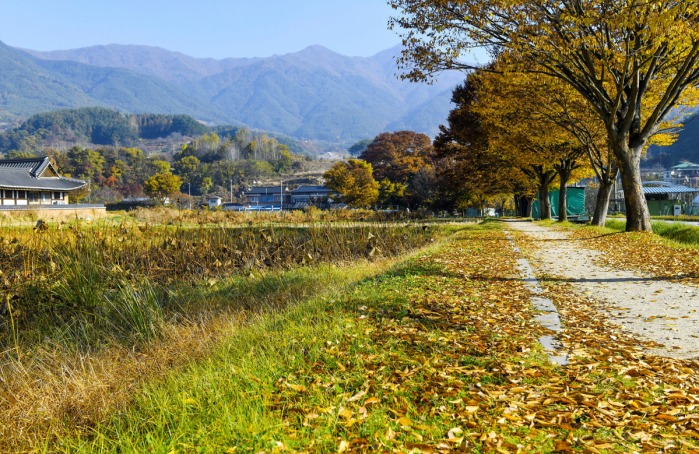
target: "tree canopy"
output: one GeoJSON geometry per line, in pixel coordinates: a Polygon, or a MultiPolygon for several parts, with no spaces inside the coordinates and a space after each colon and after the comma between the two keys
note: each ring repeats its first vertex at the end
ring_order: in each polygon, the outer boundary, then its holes
{"type": "Polygon", "coordinates": [[[621,172],[627,211],[627,230],[651,230],[649,214],[640,183],[640,158],[651,137],[668,126],[667,122],[675,107],[697,104],[696,86],[699,78],[699,4],[692,0],[628,1],[612,2],[605,0],[568,0],[552,3],[535,0],[463,0],[456,2],[433,0],[391,0],[390,4],[400,13],[391,20],[391,26],[401,26],[404,49],[398,65],[407,70],[406,77],[412,80],[425,80],[446,69],[475,69],[464,57],[471,47],[487,47],[494,55],[517,56],[530,64],[529,71],[545,74],[558,79],[568,85],[587,101],[606,131],[609,145],[621,172]]]}
{"type": "Polygon", "coordinates": [[[181,179],[177,176],[169,174],[156,174],[144,183],[144,192],[148,196],[162,200],[173,195],[179,191],[182,184],[181,179]]]}
{"type": "Polygon", "coordinates": [[[433,150],[430,138],[426,135],[409,131],[400,131],[392,133],[383,133],[378,135],[358,157],[371,164],[374,171],[374,177],[379,181],[387,179],[392,182],[406,184],[415,174],[419,168],[429,164],[432,158],[433,150]]]}
{"type": "Polygon", "coordinates": [[[379,195],[379,183],[376,182],[372,175],[373,171],[371,164],[365,162],[360,160],[351,159],[346,162],[339,162],[333,165],[334,166],[323,175],[326,182],[326,187],[332,191],[334,199],[338,202],[344,203],[351,207],[368,207],[375,204],[379,195]]]}

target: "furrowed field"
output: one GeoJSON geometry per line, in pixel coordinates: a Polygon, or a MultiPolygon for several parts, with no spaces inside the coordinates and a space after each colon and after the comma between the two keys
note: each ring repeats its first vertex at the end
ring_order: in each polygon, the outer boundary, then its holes
{"type": "Polygon", "coordinates": [[[204,356],[223,336],[251,321],[260,314],[281,309],[309,297],[337,291],[377,272],[394,258],[432,242],[439,233],[436,227],[397,220],[381,220],[362,213],[330,216],[314,213],[300,215],[276,214],[251,218],[236,214],[148,211],[91,222],[78,220],[40,225],[5,220],[0,229],[0,408],[0,449],[5,450],[48,450],[64,433],[89,433],[90,429],[129,404],[133,392],[141,383],[156,379],[204,356]]]}

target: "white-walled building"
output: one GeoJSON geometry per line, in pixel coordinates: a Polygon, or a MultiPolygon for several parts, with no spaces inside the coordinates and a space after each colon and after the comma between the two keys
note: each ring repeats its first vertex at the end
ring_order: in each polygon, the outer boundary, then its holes
{"type": "Polygon", "coordinates": [[[85,187],[87,183],[83,180],[74,179],[60,176],[48,158],[13,159],[0,160],[0,204],[4,206],[39,205],[59,205],[68,204],[70,194],[85,187]]]}

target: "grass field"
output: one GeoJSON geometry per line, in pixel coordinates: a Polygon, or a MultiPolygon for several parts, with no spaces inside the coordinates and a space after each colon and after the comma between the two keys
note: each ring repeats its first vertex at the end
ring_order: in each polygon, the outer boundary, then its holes
{"type": "MultiPolygon", "coordinates": [[[[577,320],[562,333],[573,353],[568,368],[550,364],[536,339],[550,332],[535,321],[529,291],[521,282],[515,254],[498,221],[475,224],[406,227],[395,223],[358,227],[282,227],[271,232],[254,226],[178,225],[124,224],[53,226],[43,232],[10,230],[20,241],[4,245],[26,258],[17,262],[29,271],[16,285],[62,301],[61,309],[16,323],[16,314],[3,316],[4,351],[1,364],[0,447],[1,451],[87,453],[386,452],[698,452],[696,391],[699,379],[686,362],[640,354],[638,342],[606,324],[564,282],[550,288],[558,306],[577,320]],[[51,265],[33,258],[39,250],[60,252],[68,264],[81,261],[80,270],[96,268],[94,297],[82,298],[102,310],[78,308],[60,298],[75,297],[46,278],[51,265]],[[258,259],[254,268],[240,262],[194,274],[191,269],[225,248],[258,259]],[[265,263],[274,247],[291,244],[278,262],[265,263]],[[137,256],[162,245],[150,262],[137,256]],[[165,248],[169,237],[186,246],[165,248]],[[161,272],[162,263],[172,263],[169,274],[161,272]],[[115,242],[103,244],[105,235],[112,232],[115,242]],[[304,256],[314,246],[313,259],[304,256]],[[111,270],[116,260],[122,272],[111,270]]],[[[638,242],[630,235],[606,235],[620,245],[630,248],[638,242]]],[[[12,303],[31,311],[30,301],[17,291],[12,303]]]]}
{"type": "Polygon", "coordinates": [[[279,311],[312,297],[341,289],[404,254],[440,238],[449,229],[381,222],[341,225],[318,222],[297,227],[285,222],[281,226],[218,222],[144,222],[129,215],[92,222],[75,221],[32,228],[13,225],[0,226],[0,417],[0,447],[35,448],[61,434],[88,430],[112,412],[126,408],[138,386],[202,358],[230,332],[238,329],[260,314],[279,311]]]}
{"type": "Polygon", "coordinates": [[[639,355],[630,337],[610,338],[606,324],[577,309],[585,301],[560,287],[559,304],[582,315],[574,325],[566,326],[565,337],[575,344],[575,353],[566,369],[549,363],[535,339],[548,331],[535,322],[528,291],[517,277],[516,258],[496,221],[466,227],[437,244],[394,263],[390,268],[360,280],[342,291],[320,298],[311,298],[283,312],[270,314],[233,333],[203,360],[140,389],[131,405],[83,435],[62,436],[56,445],[64,452],[148,452],[159,453],[242,452],[493,452],[508,453],[673,451],[693,453],[699,436],[694,429],[695,408],[690,395],[698,377],[681,362],[639,355]]]}

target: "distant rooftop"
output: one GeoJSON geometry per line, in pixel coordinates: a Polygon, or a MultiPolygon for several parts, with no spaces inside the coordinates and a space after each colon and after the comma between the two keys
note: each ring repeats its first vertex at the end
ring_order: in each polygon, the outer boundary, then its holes
{"type": "Polygon", "coordinates": [[[642,187],[644,194],[670,194],[693,193],[698,193],[699,189],[690,188],[680,185],[665,182],[655,181],[651,181],[647,182],[643,182],[642,187]]]}
{"type": "Polygon", "coordinates": [[[309,192],[331,192],[330,190],[325,187],[325,185],[317,185],[313,186],[307,185],[302,185],[297,188],[297,189],[291,191],[289,191],[294,193],[309,192]]]}
{"type": "Polygon", "coordinates": [[[672,167],[672,169],[682,170],[693,169],[699,169],[699,164],[692,163],[686,161],[672,167]]]}
{"type": "MultiPolygon", "coordinates": [[[[275,186],[271,187],[253,187],[246,191],[246,194],[272,194],[281,192],[282,187],[278,186],[275,186]]],[[[286,190],[286,188],[283,189],[286,190]]]]}

